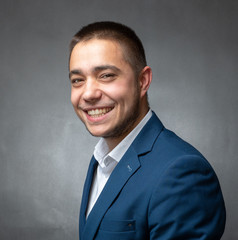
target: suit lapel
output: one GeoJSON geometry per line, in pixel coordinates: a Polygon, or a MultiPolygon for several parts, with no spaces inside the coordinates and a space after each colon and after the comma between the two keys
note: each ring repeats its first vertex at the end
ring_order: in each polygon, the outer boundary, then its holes
{"type": "Polygon", "coordinates": [[[91,186],[94,174],[94,172],[96,168],[98,163],[94,157],[92,157],[88,170],[87,175],[84,186],[82,199],[81,204],[79,222],[79,230],[80,236],[84,228],[86,220],[86,213],[88,200],[91,186]]]}
{"type": "MultiPolygon", "coordinates": [[[[138,155],[145,154],[151,150],[153,146],[154,142],[163,128],[162,124],[155,114],[154,114],[136,138],[133,143],[122,158],[112,173],[109,179],[90,213],[88,217],[83,231],[81,240],[93,240],[102,219],[106,212],[113,202],[117,197],[124,186],[130,178],[140,167],[140,163],[138,155]]],[[[89,190],[87,190],[87,197],[83,200],[86,201],[83,205],[86,206],[87,204],[89,190]]],[[[85,214],[86,208],[85,206],[82,213],[85,214]]],[[[90,187],[91,185],[91,181],[90,184],[86,184],[90,187]]]]}

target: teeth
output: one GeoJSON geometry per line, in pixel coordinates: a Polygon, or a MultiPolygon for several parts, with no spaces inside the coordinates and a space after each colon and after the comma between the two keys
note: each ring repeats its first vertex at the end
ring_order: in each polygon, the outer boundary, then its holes
{"type": "Polygon", "coordinates": [[[93,117],[98,117],[103,115],[107,113],[113,109],[111,108],[104,108],[100,109],[97,109],[91,110],[87,112],[88,114],[89,115],[93,117]]]}

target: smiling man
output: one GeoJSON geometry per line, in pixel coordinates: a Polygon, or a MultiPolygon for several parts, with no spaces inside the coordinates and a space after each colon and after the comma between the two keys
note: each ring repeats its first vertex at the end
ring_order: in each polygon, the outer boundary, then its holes
{"type": "Polygon", "coordinates": [[[193,147],[165,128],[156,115],[149,107],[147,94],[152,78],[151,68],[147,66],[144,50],[141,42],[132,29],[121,24],[110,22],[97,22],[84,27],[73,37],[70,46],[69,74],[71,82],[71,101],[76,113],[91,134],[100,138],[90,163],[86,180],[81,204],[79,230],[80,240],[106,239],[142,239],[159,239],[163,240],[174,239],[220,239],[224,230],[225,220],[225,209],[222,195],[218,180],[212,168],[204,157],[193,147]]]}
{"type": "Polygon", "coordinates": [[[135,78],[138,78],[130,64],[125,61],[124,53],[121,46],[114,41],[94,39],[92,40],[79,42],[72,51],[70,63],[70,76],[72,84],[72,91],[71,100],[75,110],[79,117],[85,124],[91,135],[104,137],[111,150],[141,121],[148,111],[148,107],[146,97],[146,92],[149,86],[151,79],[151,68],[145,67],[140,75],[140,82],[135,78]]]}

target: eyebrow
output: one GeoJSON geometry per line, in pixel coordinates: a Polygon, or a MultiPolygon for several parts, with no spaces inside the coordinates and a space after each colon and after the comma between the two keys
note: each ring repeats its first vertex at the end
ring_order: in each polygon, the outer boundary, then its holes
{"type": "MultiPolygon", "coordinates": [[[[93,71],[94,73],[109,69],[110,69],[119,73],[120,71],[121,73],[121,70],[115,66],[113,65],[100,65],[102,66],[97,66],[93,68],[93,71]]],[[[83,75],[83,72],[79,69],[74,69],[76,70],[71,70],[69,73],[69,77],[70,79],[72,75],[83,75]]]]}
{"type": "Polygon", "coordinates": [[[117,72],[121,72],[121,70],[115,66],[113,65],[101,65],[103,66],[98,66],[93,69],[94,72],[96,72],[109,69],[113,70],[117,72]]]}
{"type": "Polygon", "coordinates": [[[70,79],[72,75],[82,75],[82,72],[79,70],[71,70],[69,73],[69,77],[70,79]]]}

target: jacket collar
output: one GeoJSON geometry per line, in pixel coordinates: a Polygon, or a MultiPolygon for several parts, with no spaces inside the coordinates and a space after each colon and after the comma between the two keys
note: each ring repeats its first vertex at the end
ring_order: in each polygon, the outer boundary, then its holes
{"type": "Polygon", "coordinates": [[[138,135],[132,144],[133,149],[134,148],[138,155],[144,154],[151,151],[155,141],[164,127],[162,123],[154,112],[152,110],[152,115],[150,119],[138,135]]]}

